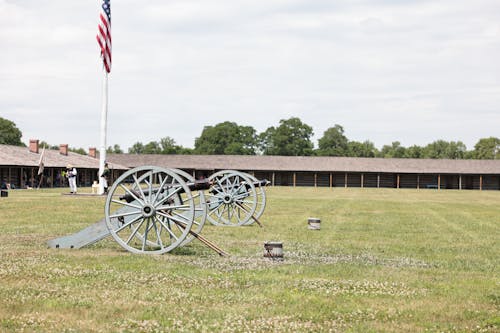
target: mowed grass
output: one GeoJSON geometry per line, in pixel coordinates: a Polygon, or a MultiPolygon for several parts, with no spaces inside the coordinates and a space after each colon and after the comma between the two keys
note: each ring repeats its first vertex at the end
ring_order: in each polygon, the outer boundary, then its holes
{"type": "Polygon", "coordinates": [[[10,191],[9,198],[0,198],[0,332],[498,332],[500,324],[500,191],[455,191],[372,189],[284,188],[267,188],[268,204],[262,219],[263,229],[255,225],[235,228],[206,225],[202,234],[232,255],[221,257],[197,241],[162,256],[133,255],[122,249],[110,238],[81,250],[58,250],[46,248],[46,240],[76,232],[103,217],[104,197],[62,196],[59,190],[10,191]],[[284,261],[273,261],[263,257],[265,241],[283,241],[284,261]],[[321,218],[321,231],[307,230],[308,217],[321,218]]]}

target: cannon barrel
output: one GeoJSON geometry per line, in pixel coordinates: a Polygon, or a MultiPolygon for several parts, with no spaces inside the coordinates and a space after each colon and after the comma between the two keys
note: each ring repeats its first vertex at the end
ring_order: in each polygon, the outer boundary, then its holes
{"type": "MultiPolygon", "coordinates": [[[[193,182],[189,182],[185,184],[189,187],[190,191],[196,191],[209,189],[211,185],[211,182],[207,179],[203,179],[205,180],[197,180],[193,182]]],[[[135,200],[134,196],[129,193],[127,193],[119,197],[120,200],[123,200],[129,203],[135,200]]],[[[153,188],[151,192],[155,193],[159,191],[164,192],[166,188],[167,189],[170,188],[174,188],[171,186],[168,187],[159,189],[160,188],[153,188]]],[[[132,191],[133,194],[137,197],[141,197],[141,195],[136,191],[132,191]]],[[[149,192],[150,191],[146,190],[141,192],[145,195],[149,195],[149,192]]],[[[178,192],[183,194],[184,190],[181,186],[178,192]]]]}
{"type": "MultiPolygon", "coordinates": [[[[249,190],[251,188],[251,184],[253,184],[255,186],[268,186],[270,183],[271,182],[266,179],[262,179],[264,180],[258,180],[250,183],[244,182],[242,184],[245,188],[245,190],[249,190]]],[[[220,186],[218,185],[214,185],[213,188],[210,189],[210,193],[214,194],[220,192],[220,186]]]]}
{"type": "Polygon", "coordinates": [[[255,182],[253,182],[254,186],[266,186],[270,185],[271,182],[270,181],[266,179],[261,179],[263,180],[259,180],[255,182]]]}

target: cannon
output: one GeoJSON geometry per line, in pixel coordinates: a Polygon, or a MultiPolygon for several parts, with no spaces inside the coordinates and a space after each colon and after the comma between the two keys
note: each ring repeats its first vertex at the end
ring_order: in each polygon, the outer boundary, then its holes
{"type": "Polygon", "coordinates": [[[266,180],[257,180],[254,176],[241,172],[230,170],[224,170],[216,173],[210,176],[209,180],[212,185],[207,195],[208,211],[207,219],[213,224],[219,226],[234,226],[249,225],[256,221],[261,227],[262,225],[258,220],[265,210],[266,199],[264,187],[270,183],[266,180]]]}
{"type": "Polygon", "coordinates": [[[268,182],[259,180],[245,173],[229,170],[221,171],[204,180],[195,180],[192,176],[181,170],[149,166],[143,166],[129,170],[117,179],[111,187],[106,198],[104,210],[104,218],[96,223],[72,235],[57,238],[49,241],[48,246],[54,248],[80,248],[94,243],[111,235],[115,241],[129,252],[143,254],[161,254],[169,252],[176,248],[187,244],[196,238],[220,255],[227,255],[223,250],[200,234],[207,220],[217,226],[238,226],[249,225],[255,222],[262,226],[258,219],[262,215],[265,205],[265,192],[263,188],[268,182]]]}

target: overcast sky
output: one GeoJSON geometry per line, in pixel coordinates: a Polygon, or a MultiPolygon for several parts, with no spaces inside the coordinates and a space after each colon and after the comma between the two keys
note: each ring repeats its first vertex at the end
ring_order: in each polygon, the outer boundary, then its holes
{"type": "MultiPolygon", "coordinates": [[[[107,145],[119,144],[125,151],[136,141],[144,143],[168,136],[184,147],[193,147],[204,126],[231,120],[239,125],[252,126],[260,133],[281,120],[296,116],[314,129],[314,146],[325,130],[337,124],[343,125],[347,138],[358,141],[370,140],[379,148],[398,139],[404,146],[424,145],[439,139],[464,142],[470,150],[481,137],[500,136],[500,0],[339,0],[212,0],[152,0],[146,1],[112,0],[113,67],[109,80],[109,106],[107,145]]],[[[100,0],[0,0],[0,116],[15,122],[23,134],[23,143],[35,138],[55,144],[66,143],[75,148],[99,147],[103,71],[96,38],[100,0]]]]}

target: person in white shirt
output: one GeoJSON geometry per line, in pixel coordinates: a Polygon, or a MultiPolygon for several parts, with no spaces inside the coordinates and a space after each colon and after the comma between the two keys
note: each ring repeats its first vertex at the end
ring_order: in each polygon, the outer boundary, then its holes
{"type": "Polygon", "coordinates": [[[75,194],[77,193],[77,186],[76,182],[77,170],[71,165],[67,165],[66,176],[68,178],[68,182],[70,187],[70,193],[75,194]]]}

